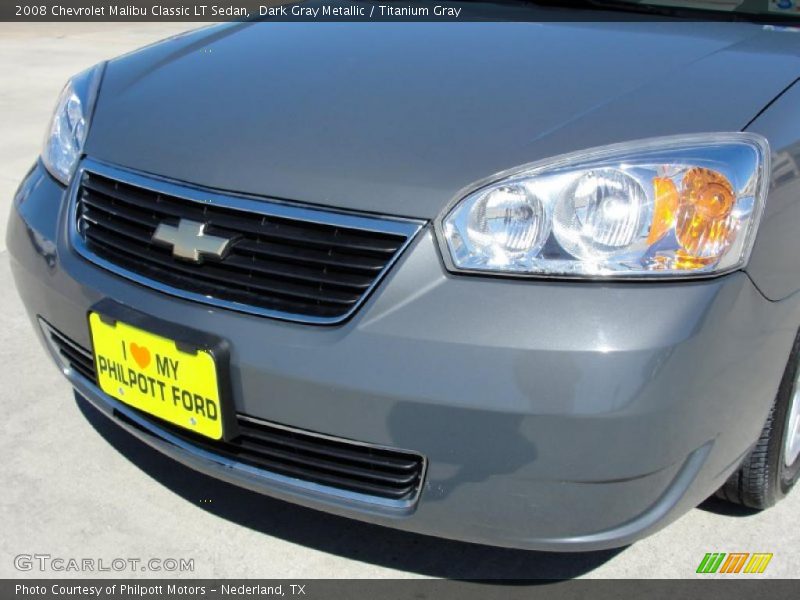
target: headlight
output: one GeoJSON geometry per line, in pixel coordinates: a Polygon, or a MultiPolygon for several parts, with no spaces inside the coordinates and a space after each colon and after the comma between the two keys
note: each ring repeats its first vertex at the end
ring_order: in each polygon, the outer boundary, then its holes
{"type": "Polygon", "coordinates": [[[67,185],[81,156],[104,67],[104,62],[75,76],[66,85],[60,95],[45,138],[41,158],[48,171],[58,180],[67,185]]]}
{"type": "Polygon", "coordinates": [[[458,201],[443,218],[438,229],[444,239],[450,267],[456,271],[505,273],[518,275],[605,278],[691,276],[725,272],[742,267],[747,261],[765,200],[768,183],[769,146],[763,137],[745,133],[661,138],[617,145],[568,155],[505,172],[458,201]]]}

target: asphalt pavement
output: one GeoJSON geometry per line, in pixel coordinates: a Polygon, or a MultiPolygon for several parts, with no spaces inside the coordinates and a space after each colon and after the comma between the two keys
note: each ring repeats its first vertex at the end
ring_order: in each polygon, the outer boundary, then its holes
{"type": "MultiPolygon", "coordinates": [[[[0,577],[172,576],[183,577],[335,578],[420,577],[473,578],[551,578],[576,577],[627,578],[690,578],[706,552],[767,552],[775,554],[765,573],[754,577],[797,577],[800,564],[800,490],[774,509],[761,513],[739,510],[717,502],[706,503],[652,537],[621,550],[586,554],[553,554],[508,550],[435,539],[359,523],[266,498],[202,476],[160,455],[112,425],[85,403],[76,401],[68,384],[41,349],[13,286],[4,241],[0,235],[0,485],[0,577]],[[91,559],[108,567],[114,559],[193,561],[193,571],[101,572],[19,570],[28,564],[14,557],[43,553],[55,558],[91,559]]],[[[0,229],[4,232],[14,190],[38,154],[47,121],[59,91],[69,76],[95,63],[197,25],[172,23],[94,24],[16,24],[0,23],[0,229]]]]}

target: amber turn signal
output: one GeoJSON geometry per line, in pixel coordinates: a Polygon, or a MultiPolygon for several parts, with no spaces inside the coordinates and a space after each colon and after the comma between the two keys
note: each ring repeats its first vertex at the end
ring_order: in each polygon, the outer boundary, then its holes
{"type": "Polygon", "coordinates": [[[656,177],[653,181],[655,196],[654,214],[650,231],[648,235],[647,243],[651,245],[658,241],[669,231],[673,229],[675,223],[679,200],[679,196],[677,188],[675,184],[671,179],[664,177],[656,177]]]}
{"type": "Polygon", "coordinates": [[[686,173],[681,183],[680,200],[676,220],[676,236],[686,254],[700,259],[717,258],[726,250],[731,241],[735,223],[731,216],[736,197],[731,184],[725,176],[714,170],[703,168],[693,168],[686,173]]]}

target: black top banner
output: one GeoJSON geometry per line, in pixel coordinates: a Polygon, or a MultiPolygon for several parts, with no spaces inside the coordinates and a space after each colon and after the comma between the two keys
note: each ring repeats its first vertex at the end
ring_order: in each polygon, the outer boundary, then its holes
{"type": "Polygon", "coordinates": [[[740,20],[800,26],[800,9],[787,9],[777,0],[655,0],[651,2],[644,0],[444,0],[437,2],[404,1],[400,0],[345,1],[303,0],[293,2],[279,0],[0,0],[0,21],[23,22],[148,22],[164,21],[213,22],[263,20],[313,22],[429,21],[436,22],[503,21],[635,21],[659,19],[724,20],[740,20]]]}

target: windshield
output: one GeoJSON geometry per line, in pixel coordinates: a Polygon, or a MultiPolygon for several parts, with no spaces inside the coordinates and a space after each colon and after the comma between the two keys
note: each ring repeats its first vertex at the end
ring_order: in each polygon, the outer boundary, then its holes
{"type": "Polygon", "coordinates": [[[614,0],[610,2],[599,0],[596,4],[623,4],[638,5],[642,7],[655,7],[732,13],[732,17],[735,13],[771,18],[782,19],[787,17],[800,19],[800,0],[614,0]]]}

